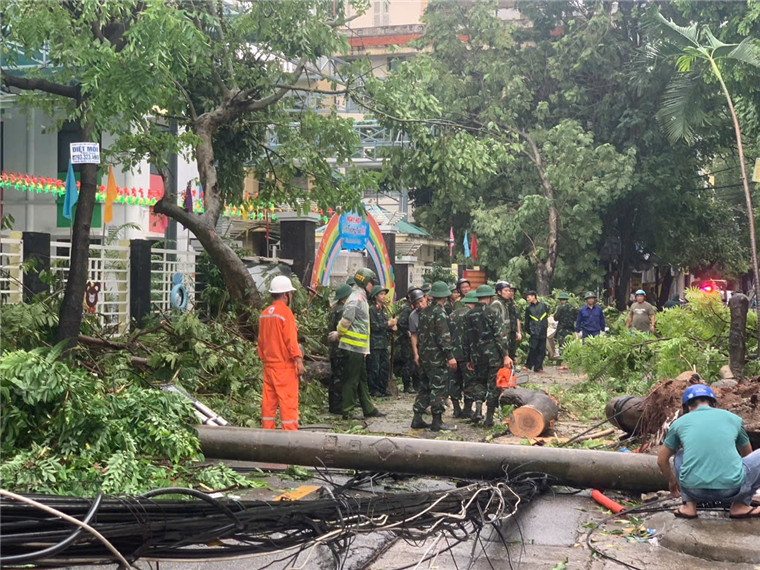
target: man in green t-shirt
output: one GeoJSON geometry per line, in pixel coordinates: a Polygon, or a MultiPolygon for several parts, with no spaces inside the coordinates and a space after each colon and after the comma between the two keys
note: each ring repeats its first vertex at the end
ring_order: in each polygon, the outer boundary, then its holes
{"type": "Polygon", "coordinates": [[[632,326],[634,330],[646,333],[655,333],[655,321],[656,309],[646,301],[646,293],[642,290],[637,290],[635,296],[635,301],[631,306],[628,318],[626,324],[626,328],[630,330],[632,326]]]}
{"type": "Polygon", "coordinates": [[[706,385],[698,384],[688,387],[683,396],[684,414],[671,425],[658,456],[658,464],[663,475],[668,479],[671,493],[681,497],[683,504],[674,514],[678,518],[696,519],[698,502],[731,502],[729,518],[760,518],[760,507],[751,508],[751,502],[754,494],[760,487],[760,451],[753,452],[741,418],[727,411],[715,408],[717,401],[714,392],[706,385]],[[669,459],[674,456],[674,469],[670,467],[669,459]]]}

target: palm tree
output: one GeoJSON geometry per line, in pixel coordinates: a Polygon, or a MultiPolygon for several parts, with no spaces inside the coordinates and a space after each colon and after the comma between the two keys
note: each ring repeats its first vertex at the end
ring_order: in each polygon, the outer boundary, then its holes
{"type": "MultiPolygon", "coordinates": [[[[758,270],[758,259],[754,217],[751,194],[746,170],[740,125],[735,110],[732,98],[724,80],[722,69],[727,62],[744,63],[760,69],[760,48],[752,38],[746,38],[739,44],[726,44],[717,39],[707,27],[694,23],[687,27],[679,26],[655,10],[648,25],[648,29],[660,31],[663,36],[651,45],[656,55],[675,59],[678,73],[668,87],[658,116],[670,140],[674,142],[681,140],[691,143],[695,137],[694,128],[706,124],[707,117],[695,100],[698,95],[703,69],[698,69],[700,64],[717,80],[728,107],[734,128],[749,223],[754,288],[759,323],[760,319],[760,274],[758,270]]],[[[760,337],[757,349],[760,354],[760,337]]]]}

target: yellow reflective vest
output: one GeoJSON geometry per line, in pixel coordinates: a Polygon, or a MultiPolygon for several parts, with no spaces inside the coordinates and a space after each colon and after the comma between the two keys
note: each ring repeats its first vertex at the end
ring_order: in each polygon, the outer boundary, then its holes
{"type": "Polygon", "coordinates": [[[339,348],[349,351],[364,354],[370,354],[370,326],[369,307],[366,292],[357,285],[353,285],[351,294],[345,302],[341,323],[338,327],[338,331],[340,336],[339,344],[339,348]],[[341,325],[345,321],[350,321],[351,324],[346,328],[341,325]]]}

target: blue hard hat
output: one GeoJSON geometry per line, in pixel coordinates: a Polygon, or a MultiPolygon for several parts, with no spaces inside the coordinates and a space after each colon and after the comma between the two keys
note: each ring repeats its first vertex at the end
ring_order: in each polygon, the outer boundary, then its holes
{"type": "Polygon", "coordinates": [[[635,292],[635,295],[642,295],[646,296],[646,292],[643,290],[640,289],[635,292]]]}
{"type": "Polygon", "coordinates": [[[715,394],[709,386],[702,384],[697,384],[691,386],[685,390],[682,400],[683,405],[696,398],[701,397],[707,397],[717,401],[717,398],[715,394]]]}

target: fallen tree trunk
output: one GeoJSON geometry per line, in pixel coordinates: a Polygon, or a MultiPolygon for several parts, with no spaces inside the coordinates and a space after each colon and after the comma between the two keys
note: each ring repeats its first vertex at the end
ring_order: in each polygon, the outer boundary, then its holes
{"type": "Polygon", "coordinates": [[[548,394],[544,392],[519,388],[511,388],[503,391],[500,398],[501,405],[513,405],[517,407],[508,418],[510,432],[517,437],[526,437],[530,438],[537,437],[546,431],[552,428],[558,417],[559,408],[548,394]]]}
{"type": "Polygon", "coordinates": [[[362,436],[344,434],[223,427],[196,426],[204,455],[209,458],[340,468],[376,472],[390,472],[472,479],[493,479],[524,472],[545,473],[568,485],[579,488],[594,488],[646,492],[667,489],[667,481],[660,475],[655,457],[649,455],[573,449],[503,445],[394,437],[362,436]]]}
{"type": "Polygon", "coordinates": [[[622,396],[611,399],[607,404],[605,408],[605,414],[610,424],[617,428],[621,429],[631,436],[638,433],[644,408],[644,398],[635,396],[622,396]]]}

